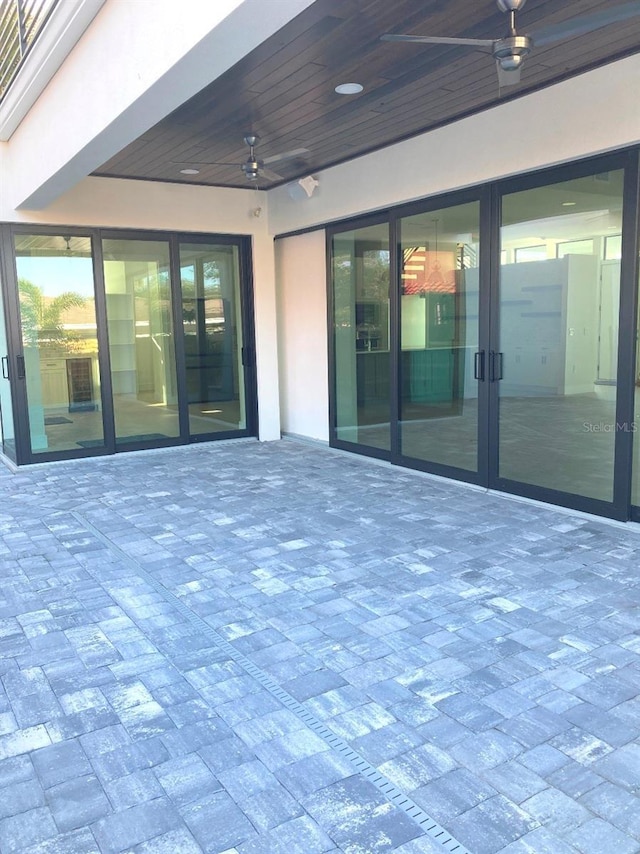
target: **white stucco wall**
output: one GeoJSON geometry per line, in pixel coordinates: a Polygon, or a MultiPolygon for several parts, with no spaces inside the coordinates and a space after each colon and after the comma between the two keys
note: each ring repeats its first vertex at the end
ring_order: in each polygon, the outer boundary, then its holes
{"type": "Polygon", "coordinates": [[[1,192],[9,198],[13,207],[42,208],[46,206],[239,61],[244,56],[307,7],[313,0],[266,0],[270,13],[265,15],[265,0],[162,0],[107,0],[7,143],[2,143],[7,167],[1,174],[1,192]]]}
{"type": "MultiPolygon", "coordinates": [[[[616,62],[404,142],[315,174],[321,183],[311,199],[292,200],[285,186],[270,193],[270,227],[277,235],[424,197],[574,160],[640,143],[640,101],[632,95],[640,87],[640,54],[616,62]]],[[[303,140],[312,151],[313,140],[303,140]]]]}
{"type": "Polygon", "coordinates": [[[327,312],[325,258],[325,231],[321,230],[276,241],[276,280],[278,307],[279,373],[281,426],[283,432],[324,441],[329,439],[327,332],[326,316],[327,312]]]}

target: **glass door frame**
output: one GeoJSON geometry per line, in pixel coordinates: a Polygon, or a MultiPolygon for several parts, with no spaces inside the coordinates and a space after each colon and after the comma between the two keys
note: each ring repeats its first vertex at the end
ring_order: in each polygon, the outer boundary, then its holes
{"type": "MultiPolygon", "coordinates": [[[[477,485],[488,485],[488,382],[478,380],[478,469],[474,471],[402,455],[400,444],[400,364],[401,354],[400,309],[401,255],[399,248],[399,223],[402,218],[473,203],[479,203],[480,213],[479,219],[480,233],[488,236],[491,212],[491,195],[487,186],[440,195],[396,208],[333,224],[326,228],[328,353],[330,446],[403,466],[477,485]],[[384,450],[337,438],[336,419],[336,360],[334,326],[333,253],[333,238],[343,233],[381,224],[389,224],[390,277],[390,299],[389,314],[390,336],[390,451],[384,450]]],[[[490,253],[481,247],[479,269],[479,290],[478,350],[482,353],[488,353],[490,319],[490,310],[488,298],[490,253]]]]}
{"type": "Polygon", "coordinates": [[[107,455],[127,451],[176,446],[220,439],[257,436],[258,419],[252,252],[252,242],[250,236],[130,229],[105,229],[90,227],[20,223],[0,223],[0,253],[3,265],[1,280],[4,297],[11,396],[13,407],[16,450],[15,462],[20,465],[107,455]],[[101,393],[104,446],[34,453],[31,446],[26,383],[23,374],[23,345],[15,245],[15,236],[20,234],[33,235],[83,237],[91,240],[101,393]],[[169,263],[180,435],[176,437],[150,442],[116,443],[102,245],[103,239],[166,242],[169,250],[169,263]],[[184,242],[193,243],[234,245],[238,247],[240,286],[240,311],[243,341],[242,357],[244,372],[246,411],[246,427],[239,430],[220,431],[189,437],[183,332],[180,308],[180,274],[179,245],[184,242]]]}
{"type": "Polygon", "coordinates": [[[330,446],[485,487],[489,489],[622,521],[640,521],[640,507],[631,506],[633,442],[640,441],[640,431],[616,429],[613,473],[613,500],[608,502],[499,477],[499,380],[491,380],[490,361],[499,351],[501,199],[505,195],[609,171],[624,170],[617,377],[616,424],[634,424],[634,403],[638,313],[640,221],[640,149],[635,146],[628,149],[492,182],[480,187],[440,194],[428,199],[374,212],[366,216],[332,223],[326,227],[327,306],[330,446]],[[402,456],[399,451],[399,362],[400,358],[398,221],[405,217],[466,203],[480,200],[480,292],[478,349],[485,354],[485,382],[479,382],[478,445],[478,473],[402,456]],[[336,418],[334,314],[332,243],[335,235],[384,222],[389,224],[390,254],[391,451],[384,451],[336,438],[336,418]]]}
{"type": "Polygon", "coordinates": [[[104,293],[102,282],[102,258],[96,229],[71,226],[44,226],[23,223],[10,225],[2,230],[2,247],[6,262],[7,274],[5,296],[7,307],[9,354],[9,368],[16,435],[16,464],[21,465],[88,457],[101,456],[115,452],[115,441],[113,431],[113,414],[111,410],[111,383],[106,335],[106,319],[104,293]],[[89,239],[91,244],[96,321],[96,332],[98,343],[98,363],[100,374],[100,396],[104,444],[93,447],[69,450],[34,453],[31,446],[31,428],[28,412],[27,386],[24,369],[24,353],[15,243],[15,237],[19,235],[65,236],[89,239]]]}
{"type": "Polygon", "coordinates": [[[328,227],[326,231],[327,308],[329,395],[328,403],[331,447],[387,461],[393,461],[395,450],[397,446],[397,433],[398,405],[397,334],[398,302],[395,294],[394,281],[395,257],[396,249],[392,241],[389,245],[390,260],[389,264],[390,286],[389,322],[390,336],[389,344],[390,370],[390,431],[391,451],[338,438],[337,433],[337,400],[335,379],[337,366],[335,337],[334,330],[335,304],[333,282],[333,239],[336,235],[369,227],[389,224],[390,211],[382,211],[328,227]]]}
{"type": "Polygon", "coordinates": [[[184,442],[191,444],[219,439],[257,436],[258,421],[254,299],[251,237],[179,232],[171,234],[171,280],[173,284],[173,316],[176,344],[176,363],[180,420],[180,435],[184,442]],[[186,370],[185,338],[183,330],[180,244],[191,244],[233,246],[238,246],[239,304],[238,308],[242,335],[241,362],[243,367],[245,396],[245,428],[194,434],[190,434],[186,370]]]}
{"type": "MultiPolygon", "coordinates": [[[[497,182],[492,189],[492,210],[490,299],[491,315],[489,342],[490,360],[500,353],[500,258],[501,204],[503,196],[610,171],[624,170],[622,221],[622,245],[618,331],[616,425],[633,424],[637,304],[638,298],[637,246],[638,238],[638,151],[631,151],[594,158],[497,182]],[[633,326],[624,319],[634,317],[633,326]]],[[[610,502],[499,477],[499,380],[490,376],[488,385],[489,401],[489,461],[488,484],[490,489],[623,521],[631,519],[631,494],[633,435],[632,430],[616,429],[613,472],[613,498],[610,502]]]]}
{"type": "Polygon", "coordinates": [[[489,419],[488,415],[489,395],[487,376],[487,355],[489,348],[490,310],[489,290],[491,253],[487,249],[491,233],[491,210],[492,198],[488,187],[480,187],[439,195],[394,209],[390,216],[392,243],[395,253],[395,262],[392,279],[393,294],[396,301],[396,326],[392,331],[392,339],[398,367],[396,380],[398,384],[401,353],[400,307],[401,255],[399,250],[401,238],[401,219],[475,203],[479,204],[479,293],[478,340],[477,351],[482,364],[481,377],[477,379],[478,401],[477,428],[477,470],[473,471],[436,462],[418,459],[403,454],[399,445],[400,388],[398,386],[395,399],[397,403],[395,429],[392,433],[392,443],[394,435],[396,455],[393,462],[433,474],[485,487],[488,482],[489,458],[489,419]]]}

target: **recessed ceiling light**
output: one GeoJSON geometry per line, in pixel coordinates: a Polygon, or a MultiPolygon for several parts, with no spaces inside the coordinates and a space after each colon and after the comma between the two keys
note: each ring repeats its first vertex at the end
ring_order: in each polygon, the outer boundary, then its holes
{"type": "Polygon", "coordinates": [[[562,206],[567,206],[567,207],[571,206],[575,206],[577,203],[574,201],[566,201],[562,203],[562,206]]]}
{"type": "Polygon", "coordinates": [[[347,95],[352,94],[357,94],[363,91],[363,86],[358,83],[343,83],[345,84],[340,84],[335,87],[335,92],[339,94],[343,94],[347,95]]]}
{"type": "Polygon", "coordinates": [[[191,168],[185,168],[180,170],[180,174],[189,175],[195,175],[199,174],[200,170],[199,169],[191,168]]]}

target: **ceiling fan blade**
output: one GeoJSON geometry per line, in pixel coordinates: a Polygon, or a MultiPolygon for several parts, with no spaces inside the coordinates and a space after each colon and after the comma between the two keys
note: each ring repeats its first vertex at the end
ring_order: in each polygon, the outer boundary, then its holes
{"type": "Polygon", "coordinates": [[[503,69],[499,61],[496,59],[496,66],[497,70],[499,87],[501,88],[519,83],[521,75],[521,70],[522,66],[512,69],[503,69]]]}
{"type": "Polygon", "coordinates": [[[267,164],[279,162],[284,160],[297,158],[309,153],[309,149],[303,148],[296,149],[285,152],[264,158],[262,163],[267,164]]]}
{"type": "Polygon", "coordinates": [[[633,1],[588,15],[571,19],[557,24],[542,28],[530,34],[535,46],[540,46],[594,31],[609,24],[624,21],[640,15],[640,0],[633,1]]]}
{"type": "Polygon", "coordinates": [[[263,177],[270,181],[281,181],[285,180],[281,175],[265,167],[261,167],[259,177],[263,177]]]}
{"type": "Polygon", "coordinates": [[[385,34],[380,37],[380,40],[392,42],[402,42],[422,44],[442,44],[475,47],[493,47],[495,40],[485,39],[479,39],[439,37],[419,36],[395,34],[385,34]]]}

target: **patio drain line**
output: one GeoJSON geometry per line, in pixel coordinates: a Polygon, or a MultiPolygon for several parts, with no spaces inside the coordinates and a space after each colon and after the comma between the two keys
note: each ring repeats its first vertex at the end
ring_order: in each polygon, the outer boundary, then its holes
{"type": "Polygon", "coordinates": [[[440,844],[448,854],[472,854],[468,850],[386,777],[354,750],[345,740],[338,736],[303,705],[279,685],[265,672],[237,650],[222,636],[180,599],[155,578],[136,560],[130,556],[77,511],[70,511],[70,515],[88,532],[101,542],[142,578],[193,625],[206,635],[218,649],[240,666],[316,734],[351,764],[355,770],[376,786],[392,804],[403,810],[427,835],[440,844]]]}

